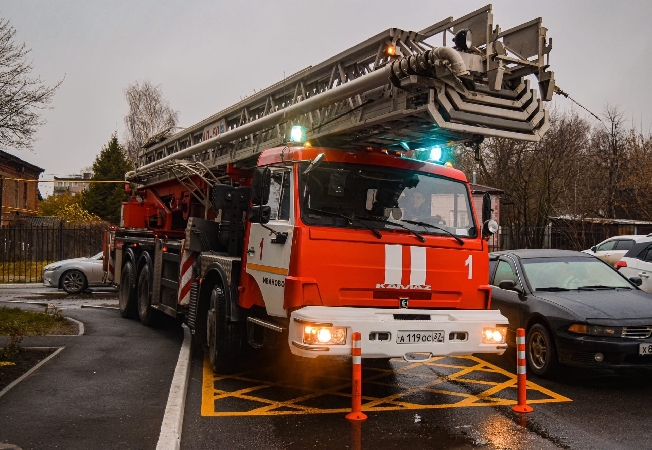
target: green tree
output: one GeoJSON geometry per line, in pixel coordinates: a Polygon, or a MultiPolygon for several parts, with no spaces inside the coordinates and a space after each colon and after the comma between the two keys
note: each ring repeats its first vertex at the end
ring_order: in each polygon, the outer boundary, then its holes
{"type": "Polygon", "coordinates": [[[115,132],[108,143],[96,158],[93,164],[93,176],[91,180],[96,182],[90,184],[89,190],[83,193],[81,204],[84,209],[113,224],[118,224],[120,219],[121,202],[128,200],[128,196],[124,190],[124,184],[116,183],[101,183],[101,181],[110,181],[123,180],[126,172],[132,170],[133,165],[127,158],[123,149],[119,143],[115,132]]]}
{"type": "Polygon", "coordinates": [[[60,195],[51,195],[39,203],[38,210],[40,216],[52,216],[65,221],[73,223],[86,222],[94,222],[102,220],[98,216],[89,212],[82,207],[81,202],[81,195],[71,195],[68,191],[60,195]]]}

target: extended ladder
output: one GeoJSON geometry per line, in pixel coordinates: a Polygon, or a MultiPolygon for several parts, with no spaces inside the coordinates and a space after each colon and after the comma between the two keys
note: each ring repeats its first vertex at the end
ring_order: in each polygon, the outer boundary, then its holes
{"type": "Polygon", "coordinates": [[[341,148],[367,146],[401,150],[425,148],[429,146],[481,141],[486,136],[538,141],[548,128],[548,117],[542,103],[551,99],[554,88],[554,72],[547,71],[549,54],[552,45],[539,18],[505,31],[494,25],[492,6],[488,6],[456,20],[450,17],[418,32],[389,29],[315,66],[309,67],[180,132],[150,144],[140,153],[137,170],[126,175],[128,180],[147,183],[172,177],[169,170],[178,159],[201,163],[218,176],[223,174],[228,163],[243,167],[252,166],[261,150],[288,142],[291,125],[304,125],[312,145],[326,145],[341,148]],[[530,86],[527,75],[534,75],[538,80],[540,96],[530,86]],[[447,40],[454,36],[455,47],[447,46],[447,40]],[[440,38],[441,44],[435,47],[431,42],[440,38]]]}

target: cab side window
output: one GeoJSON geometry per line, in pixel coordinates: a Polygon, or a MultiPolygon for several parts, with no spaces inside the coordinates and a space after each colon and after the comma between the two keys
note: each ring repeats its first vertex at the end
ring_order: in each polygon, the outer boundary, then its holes
{"type": "Polygon", "coordinates": [[[493,281],[493,285],[498,286],[501,281],[510,280],[514,281],[515,285],[519,287],[520,283],[518,277],[514,272],[511,265],[508,262],[500,260],[498,263],[494,277],[493,281]]]}
{"type": "Polygon", "coordinates": [[[596,251],[608,251],[613,250],[617,241],[616,240],[613,240],[606,242],[601,245],[598,247],[597,247],[596,251]]]}
{"type": "Polygon", "coordinates": [[[270,220],[290,220],[290,187],[291,171],[284,169],[272,169],[271,175],[269,199],[266,206],[270,206],[271,210],[270,216],[270,220]]]}

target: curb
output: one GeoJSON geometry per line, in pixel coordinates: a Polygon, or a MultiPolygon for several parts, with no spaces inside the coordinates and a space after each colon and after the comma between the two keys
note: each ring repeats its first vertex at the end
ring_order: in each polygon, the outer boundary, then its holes
{"type": "Polygon", "coordinates": [[[78,336],[84,335],[85,329],[84,325],[82,322],[75,319],[69,317],[65,317],[67,320],[72,322],[78,325],[78,336]]]}
{"type": "Polygon", "coordinates": [[[40,367],[60,353],[65,347],[24,347],[24,349],[58,349],[50,355],[41,361],[33,367],[11,383],[4,388],[0,393],[0,398],[4,395],[11,389],[34,372],[40,367]]]}
{"type": "Polygon", "coordinates": [[[170,389],[170,393],[168,399],[157,445],[155,450],[178,450],[180,446],[188,382],[190,370],[191,352],[191,345],[192,337],[189,328],[183,323],[184,336],[170,389]]]}

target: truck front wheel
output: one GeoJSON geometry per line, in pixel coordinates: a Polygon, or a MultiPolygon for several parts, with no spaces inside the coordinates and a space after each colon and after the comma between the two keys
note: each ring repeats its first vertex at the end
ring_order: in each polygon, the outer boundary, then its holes
{"type": "Polygon", "coordinates": [[[136,305],[136,290],[132,287],[134,280],[133,267],[131,261],[127,261],[122,268],[119,295],[119,309],[120,315],[124,318],[135,318],[137,314],[136,305]]]}
{"type": "Polygon", "coordinates": [[[216,286],[211,293],[210,305],[207,316],[207,336],[209,351],[209,357],[211,366],[214,372],[230,372],[234,370],[237,362],[241,354],[243,335],[243,329],[242,324],[235,322],[228,322],[226,316],[226,300],[222,287],[216,286]]]}

